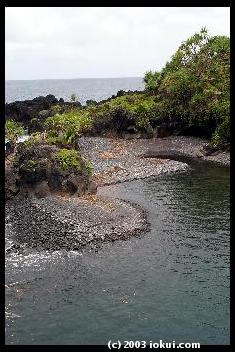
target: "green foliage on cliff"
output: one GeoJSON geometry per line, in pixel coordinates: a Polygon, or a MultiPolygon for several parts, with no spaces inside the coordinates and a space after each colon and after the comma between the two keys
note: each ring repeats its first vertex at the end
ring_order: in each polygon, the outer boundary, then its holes
{"type": "Polygon", "coordinates": [[[54,144],[61,144],[65,146],[73,146],[76,138],[88,130],[95,124],[100,123],[104,128],[111,129],[120,118],[120,125],[124,126],[129,125],[122,122],[125,120],[134,125],[138,130],[145,131],[164,122],[177,121],[188,127],[193,126],[200,127],[208,137],[212,137],[212,142],[217,143],[230,140],[230,39],[225,36],[218,36],[210,37],[204,27],[200,32],[195,34],[184,42],[180,46],[170,60],[160,72],[148,71],[144,76],[145,88],[144,92],[121,95],[102,103],[88,105],[84,108],[76,109],[47,118],[45,125],[48,142],[54,144]]]}
{"type": "Polygon", "coordinates": [[[230,107],[230,41],[228,37],[224,36],[219,36],[209,37],[206,29],[204,27],[200,32],[195,34],[184,42],[182,44],[160,73],[156,72],[156,78],[154,78],[154,73],[146,73],[145,78],[146,90],[149,90],[150,84],[158,101],[161,102],[161,110],[157,112],[167,120],[174,118],[184,121],[189,125],[193,124],[207,128],[210,134],[217,136],[217,140],[228,140],[230,136],[230,115],[229,111],[230,107]]]}
{"type": "Polygon", "coordinates": [[[61,106],[57,104],[58,105],[54,105],[50,108],[52,115],[59,114],[63,112],[62,110],[63,110],[62,106],[61,106]]]}
{"type": "Polygon", "coordinates": [[[157,88],[161,74],[160,72],[154,72],[150,70],[151,71],[147,71],[144,77],[145,89],[150,92],[155,90],[157,88]]]}
{"type": "Polygon", "coordinates": [[[22,124],[19,123],[13,120],[6,120],[5,125],[5,136],[9,141],[9,142],[13,144],[13,145],[16,144],[17,139],[23,135],[24,135],[24,130],[22,124]]]}
{"type": "Polygon", "coordinates": [[[114,98],[102,104],[98,104],[95,106],[90,106],[86,108],[86,110],[91,118],[93,122],[98,121],[113,115],[118,111],[122,110],[124,114],[131,117],[134,121],[134,123],[138,128],[143,129],[150,123],[154,120],[156,120],[155,105],[156,107],[155,97],[151,96],[141,93],[134,93],[114,98]]]}
{"type": "Polygon", "coordinates": [[[180,45],[178,49],[162,70],[158,72],[148,71],[145,75],[144,79],[145,85],[145,93],[137,93],[129,94],[114,98],[103,104],[99,104],[94,107],[88,107],[87,109],[93,120],[102,119],[112,114],[118,109],[122,109],[124,113],[132,117],[137,128],[144,130],[150,125],[155,126],[163,121],[168,122],[173,121],[180,121],[186,126],[198,126],[204,131],[205,135],[212,137],[212,142],[217,143],[230,140],[230,41],[228,37],[224,36],[218,36],[210,37],[204,27],[200,32],[195,34],[180,45]]]}

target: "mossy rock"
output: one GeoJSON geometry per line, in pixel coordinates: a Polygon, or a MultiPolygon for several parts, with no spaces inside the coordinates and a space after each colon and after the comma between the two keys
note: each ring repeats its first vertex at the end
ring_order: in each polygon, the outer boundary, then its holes
{"type": "Polygon", "coordinates": [[[72,194],[82,195],[86,192],[89,186],[92,167],[90,163],[84,160],[76,150],[70,149],[61,149],[54,145],[50,145],[36,141],[38,142],[34,144],[27,144],[21,147],[17,152],[14,165],[19,174],[19,185],[22,190],[30,189],[32,191],[36,194],[36,188],[42,189],[41,184],[47,184],[48,188],[51,192],[56,191],[66,192],[72,194]]]}

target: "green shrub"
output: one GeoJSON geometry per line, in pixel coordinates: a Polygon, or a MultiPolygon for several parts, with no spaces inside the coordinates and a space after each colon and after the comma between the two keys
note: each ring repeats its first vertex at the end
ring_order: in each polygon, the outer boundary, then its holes
{"type": "Polygon", "coordinates": [[[39,132],[35,132],[30,135],[29,139],[28,139],[22,143],[25,148],[30,147],[36,144],[38,144],[42,143],[45,139],[45,138],[44,134],[39,132]]]}
{"type": "Polygon", "coordinates": [[[62,113],[63,109],[62,106],[58,105],[54,105],[49,109],[51,110],[51,114],[53,115],[62,113]]]}
{"type": "Polygon", "coordinates": [[[13,120],[6,120],[5,125],[5,136],[9,141],[11,143],[14,145],[16,144],[18,138],[24,135],[24,130],[23,125],[13,120]]]}
{"type": "Polygon", "coordinates": [[[57,114],[53,116],[47,118],[45,122],[45,126],[47,134],[47,136],[51,141],[65,145],[73,145],[78,137],[83,133],[91,126],[92,122],[90,115],[89,117],[89,112],[82,110],[72,110],[62,114],[57,114]]]}
{"type": "Polygon", "coordinates": [[[226,142],[230,141],[230,123],[229,118],[225,118],[222,123],[218,125],[218,126],[212,136],[212,143],[214,144],[218,144],[221,142],[226,142]]]}
{"type": "Polygon", "coordinates": [[[90,160],[86,160],[85,163],[85,169],[89,175],[91,175],[93,171],[93,166],[91,161],[90,160]]]}
{"type": "Polygon", "coordinates": [[[146,94],[134,93],[130,95],[126,95],[114,98],[107,102],[98,105],[94,107],[90,107],[86,108],[86,109],[94,122],[100,119],[106,119],[108,117],[112,118],[118,111],[122,111],[123,116],[126,116],[131,122],[131,120],[135,121],[136,126],[142,129],[149,125],[152,120],[156,119],[156,104],[155,97],[146,94]]]}
{"type": "Polygon", "coordinates": [[[37,163],[35,160],[29,159],[31,160],[28,160],[27,164],[27,168],[31,171],[35,171],[37,163]]]}
{"type": "Polygon", "coordinates": [[[47,144],[52,145],[56,145],[58,141],[58,138],[54,136],[49,135],[48,137],[47,135],[45,140],[47,144]]]}
{"type": "Polygon", "coordinates": [[[158,86],[161,73],[159,72],[154,72],[150,70],[146,72],[143,80],[145,84],[145,89],[149,91],[154,91],[156,90],[158,86]]]}
{"type": "MultiPolygon", "coordinates": [[[[168,120],[172,118],[184,121],[188,125],[196,125],[202,127],[211,134],[215,133],[213,139],[229,138],[230,134],[229,126],[230,114],[229,110],[230,106],[230,41],[228,37],[224,36],[219,36],[209,37],[206,29],[204,27],[200,32],[195,34],[183,43],[165,66],[160,73],[156,71],[156,88],[152,84],[152,88],[160,105],[156,104],[156,113],[168,120]]],[[[145,81],[150,84],[154,79],[154,73],[150,71],[146,74],[145,81]]],[[[148,86],[146,86],[146,93],[148,90],[148,86]]]]}
{"type": "Polygon", "coordinates": [[[76,150],[61,149],[55,154],[55,158],[59,164],[61,168],[65,171],[72,169],[75,171],[80,171],[81,169],[81,158],[77,152],[76,151],[76,150]]]}

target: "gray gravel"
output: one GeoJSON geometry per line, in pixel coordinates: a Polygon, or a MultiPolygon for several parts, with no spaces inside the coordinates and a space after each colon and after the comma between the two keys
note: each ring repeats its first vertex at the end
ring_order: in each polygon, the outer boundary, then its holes
{"type": "Polygon", "coordinates": [[[226,166],[230,166],[230,154],[226,152],[217,153],[217,155],[205,156],[201,153],[200,149],[209,141],[194,137],[176,136],[166,137],[168,138],[137,139],[127,140],[123,139],[92,137],[80,137],[78,145],[84,156],[91,160],[95,166],[94,175],[99,185],[108,184],[159,175],[165,173],[184,171],[188,169],[188,164],[171,160],[162,160],[155,158],[142,158],[142,156],[149,152],[153,153],[158,151],[165,150],[183,153],[187,157],[215,162],[226,166]]]}
{"type": "MultiPolygon", "coordinates": [[[[120,239],[126,239],[134,235],[142,235],[148,230],[149,226],[145,212],[137,205],[115,199],[107,199],[94,195],[89,195],[79,198],[52,195],[48,197],[39,199],[33,198],[14,197],[14,200],[6,203],[6,231],[13,233],[13,244],[9,250],[20,253],[26,248],[33,247],[38,250],[79,250],[85,248],[97,249],[103,241],[112,241],[120,239]]],[[[173,137],[158,139],[137,139],[129,140],[93,137],[82,137],[79,141],[79,147],[83,155],[92,161],[94,168],[94,180],[99,186],[154,176],[166,173],[187,171],[189,167],[186,163],[167,159],[149,158],[143,158],[144,154],[150,152],[154,153],[160,150],[178,151],[192,157],[197,157],[229,165],[229,155],[226,153],[211,157],[202,157],[199,149],[208,142],[197,138],[179,137],[173,137]]]]}
{"type": "Polygon", "coordinates": [[[31,198],[33,199],[19,198],[7,203],[6,211],[7,215],[7,222],[11,223],[14,233],[16,246],[11,247],[11,251],[19,251],[26,246],[37,247],[37,249],[54,250],[66,249],[67,250],[76,250],[88,245],[93,249],[99,248],[100,243],[105,240],[112,241],[119,239],[126,239],[134,235],[138,235],[145,232],[148,228],[148,223],[146,219],[146,214],[136,205],[123,201],[117,199],[113,200],[108,200],[104,198],[95,196],[89,196],[78,198],[67,198],[53,195],[44,199],[31,198]]]}
{"type": "Polygon", "coordinates": [[[78,144],[79,148],[84,156],[91,161],[94,166],[94,181],[100,186],[138,179],[141,179],[153,176],[157,176],[164,173],[177,172],[188,171],[189,167],[186,163],[170,160],[162,160],[155,158],[144,158],[142,157],[145,152],[159,144],[160,139],[135,139],[129,140],[113,138],[87,137],[81,137],[78,144]]]}

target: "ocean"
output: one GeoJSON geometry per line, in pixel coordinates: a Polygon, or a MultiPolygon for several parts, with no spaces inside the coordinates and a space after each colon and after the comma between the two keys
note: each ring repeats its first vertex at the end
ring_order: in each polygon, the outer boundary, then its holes
{"type": "Polygon", "coordinates": [[[129,90],[143,90],[144,88],[143,78],[139,77],[126,77],[124,78],[109,78],[75,79],[56,79],[34,80],[9,80],[5,81],[5,102],[8,103],[15,101],[19,101],[28,99],[32,99],[38,96],[45,96],[49,94],[53,94],[58,98],[62,98],[66,101],[70,101],[71,94],[76,94],[77,98],[83,105],[90,99],[98,101],[106,99],[120,90],[128,91],[129,90]]]}

